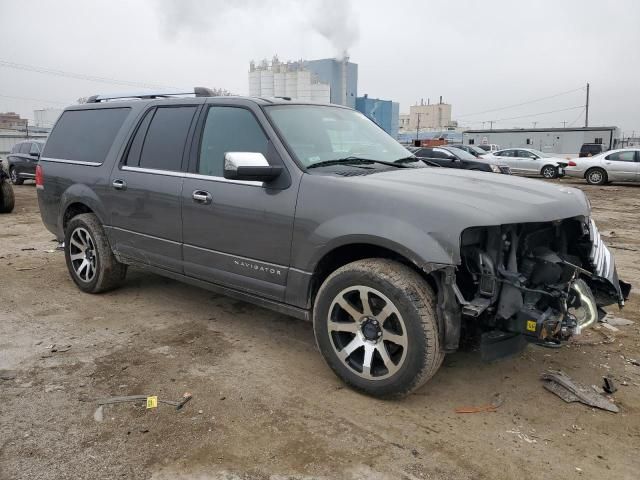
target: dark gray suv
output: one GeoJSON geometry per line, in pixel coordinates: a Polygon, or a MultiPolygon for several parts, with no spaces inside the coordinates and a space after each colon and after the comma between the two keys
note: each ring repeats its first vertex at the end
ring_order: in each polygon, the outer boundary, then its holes
{"type": "Polygon", "coordinates": [[[72,279],[84,292],[99,293],[122,284],[129,264],[297,317],[312,320],[318,347],[332,370],[354,388],[380,397],[403,396],[421,385],[437,372],[445,354],[458,349],[462,332],[480,332],[485,357],[518,350],[526,340],[554,345],[597,321],[600,305],[623,303],[630,286],[618,280],[613,259],[590,216],[589,202],[580,190],[505,175],[428,167],[362,114],[347,108],[270,98],[210,97],[206,89],[195,89],[195,97],[170,97],[166,92],[124,99],[92,97],[87,104],[66,108],[46,143],[37,171],[38,198],[44,225],[65,243],[66,262],[72,279]]]}

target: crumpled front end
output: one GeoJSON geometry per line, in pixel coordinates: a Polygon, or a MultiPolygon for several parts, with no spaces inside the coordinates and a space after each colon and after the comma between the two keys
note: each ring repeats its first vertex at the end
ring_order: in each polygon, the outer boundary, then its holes
{"type": "Polygon", "coordinates": [[[601,307],[615,303],[622,307],[631,287],[618,279],[613,255],[604,243],[593,220],[584,215],[552,222],[513,224],[488,227],[473,227],[464,231],[461,240],[461,252],[462,264],[456,273],[455,290],[467,326],[475,326],[493,339],[500,339],[500,332],[510,338],[517,336],[543,344],[556,345],[595,323],[603,314],[601,307]]]}

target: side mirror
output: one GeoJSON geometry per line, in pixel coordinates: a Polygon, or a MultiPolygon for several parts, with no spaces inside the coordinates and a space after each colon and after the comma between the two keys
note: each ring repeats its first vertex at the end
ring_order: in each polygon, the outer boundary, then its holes
{"type": "Polygon", "coordinates": [[[282,171],[282,167],[269,165],[266,159],[262,153],[254,152],[226,152],[224,166],[224,178],[233,180],[256,181],[268,182],[278,177],[282,171]]]}

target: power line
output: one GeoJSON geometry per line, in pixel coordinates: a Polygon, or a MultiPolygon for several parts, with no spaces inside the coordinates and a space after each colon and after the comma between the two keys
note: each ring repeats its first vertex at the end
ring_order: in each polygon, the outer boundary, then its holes
{"type": "Polygon", "coordinates": [[[573,126],[581,117],[584,112],[586,107],[583,107],[583,108],[578,115],[573,121],[569,123],[569,127],[573,126]]]}
{"type": "Polygon", "coordinates": [[[510,105],[498,108],[470,114],[458,115],[457,118],[461,118],[465,117],[472,116],[504,110],[534,103],[545,100],[558,97],[564,95],[585,89],[585,87],[580,87],[575,89],[544,97],[524,102],[517,104],[510,105]]]}
{"type": "Polygon", "coordinates": [[[131,86],[150,89],[157,88],[176,88],[169,86],[149,83],[145,83],[126,80],[122,80],[105,77],[69,72],[53,69],[47,67],[23,64],[0,59],[0,67],[10,68],[38,73],[78,79],[88,81],[116,85],[131,86]]]}
{"type": "Polygon", "coordinates": [[[5,98],[30,101],[46,103],[55,104],[66,106],[68,106],[68,105],[73,102],[64,102],[34,98],[26,97],[14,96],[4,95],[0,94],[0,97],[5,98]]]}
{"type": "Polygon", "coordinates": [[[537,113],[528,115],[524,115],[512,117],[493,120],[493,122],[498,122],[516,119],[532,117],[542,115],[567,111],[583,108],[585,106],[581,105],[579,106],[571,107],[567,108],[537,113]]]}

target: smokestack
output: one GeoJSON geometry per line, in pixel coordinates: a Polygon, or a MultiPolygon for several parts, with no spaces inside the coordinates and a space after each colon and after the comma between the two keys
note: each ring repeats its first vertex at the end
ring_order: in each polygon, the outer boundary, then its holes
{"type": "Polygon", "coordinates": [[[440,96],[439,99],[439,103],[442,104],[443,103],[442,98],[442,96],[440,96]]]}
{"type": "Polygon", "coordinates": [[[346,49],[343,53],[342,64],[342,101],[342,105],[347,106],[347,66],[349,59],[346,49]]]}

